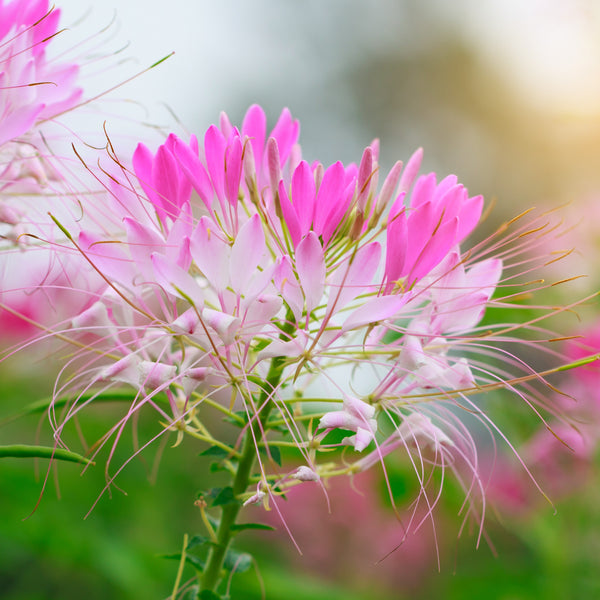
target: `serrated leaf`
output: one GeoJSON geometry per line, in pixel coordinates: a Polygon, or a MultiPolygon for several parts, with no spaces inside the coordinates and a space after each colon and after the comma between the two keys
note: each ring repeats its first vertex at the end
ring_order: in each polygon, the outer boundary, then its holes
{"type": "Polygon", "coordinates": [[[259,523],[243,523],[239,524],[235,524],[230,527],[230,530],[235,533],[236,532],[240,532],[246,530],[264,530],[273,531],[276,529],[273,527],[265,524],[259,523]]]}
{"type": "Polygon", "coordinates": [[[89,459],[76,453],[61,448],[27,445],[17,444],[13,445],[0,446],[0,458],[4,458],[8,457],[15,458],[40,458],[61,460],[69,462],[74,462],[84,464],[96,464],[89,459]]]}
{"type": "Polygon", "coordinates": [[[234,571],[237,573],[242,573],[250,569],[252,565],[252,559],[251,555],[245,552],[239,552],[231,549],[227,551],[224,561],[223,566],[225,570],[230,572],[234,571]]]}

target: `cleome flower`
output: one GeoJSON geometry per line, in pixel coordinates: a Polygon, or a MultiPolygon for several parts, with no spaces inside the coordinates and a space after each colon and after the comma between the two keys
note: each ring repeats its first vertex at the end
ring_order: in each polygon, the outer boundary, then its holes
{"type": "MultiPolygon", "coordinates": [[[[403,453],[415,468],[430,513],[438,498],[428,499],[429,471],[451,466],[475,506],[485,490],[478,478],[477,447],[470,429],[460,420],[462,410],[477,418],[482,429],[504,437],[484,410],[480,395],[488,390],[506,389],[537,409],[545,403],[533,384],[544,385],[544,379],[520,357],[519,348],[543,347],[537,342],[520,342],[514,331],[519,327],[505,322],[480,324],[488,307],[511,304],[492,298],[505,283],[509,286],[544,227],[512,224],[465,253],[459,247],[480,219],[484,199],[470,195],[454,176],[418,175],[423,153],[419,149],[404,167],[398,161],[379,186],[378,143],[368,146],[358,164],[327,166],[302,160],[298,124],[285,109],[269,134],[263,109],[252,105],[238,130],[225,115],[198,140],[194,135],[187,142],[172,133],[155,151],[140,143],[128,164],[111,152],[111,182],[106,184],[110,221],[65,225],[55,216],[54,221],[70,243],[54,245],[56,257],[77,256],[87,264],[88,282],[81,301],[84,307],[54,329],[61,339],[78,344],[70,375],[56,383],[56,399],[71,399],[62,421],[54,424],[59,439],[65,423],[113,386],[131,390],[129,406],[121,419],[96,446],[96,453],[112,438],[113,451],[126,423],[146,406],[157,410],[164,434],[174,430],[226,451],[233,462],[255,453],[260,467],[233,491],[247,504],[284,493],[287,487],[311,480],[323,487],[329,477],[359,472],[403,453]],[[220,440],[211,434],[213,420],[223,414],[242,429],[242,435],[220,440]],[[281,476],[277,462],[280,449],[295,453],[297,477],[281,476]]],[[[553,338],[537,326],[530,331],[553,338]]],[[[95,210],[90,199],[82,210],[95,210]]]]}

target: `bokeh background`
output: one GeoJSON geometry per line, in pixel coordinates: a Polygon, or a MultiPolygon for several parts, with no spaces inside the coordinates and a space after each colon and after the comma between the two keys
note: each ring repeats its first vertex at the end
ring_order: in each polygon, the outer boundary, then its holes
{"type": "MultiPolygon", "coordinates": [[[[587,274],[569,293],[584,297],[600,285],[600,4],[593,0],[332,0],[220,2],[106,0],[89,6],[77,0],[57,1],[68,29],[57,41],[68,48],[112,22],[109,39],[96,51],[115,53],[111,68],[90,69],[84,84],[89,90],[105,90],[175,50],[173,57],[112,94],[131,103],[146,123],[201,134],[223,109],[237,123],[251,103],[261,103],[273,124],[285,105],[300,122],[304,156],[327,163],[359,161],[364,146],[379,137],[383,169],[424,146],[424,169],[457,174],[470,191],[496,201],[488,228],[532,205],[551,208],[568,204],[561,214],[569,231],[554,242],[560,248],[578,247],[564,267],[565,276],[587,274]]],[[[304,555],[300,556],[284,532],[248,537],[244,545],[259,558],[257,567],[233,580],[232,598],[261,598],[261,578],[271,599],[477,598],[511,600],[600,598],[600,491],[597,461],[583,465],[564,459],[567,470],[578,473],[561,485],[551,482],[553,506],[534,493],[517,506],[499,501],[500,517],[491,510],[485,539],[476,550],[476,533],[465,529],[459,537],[461,492],[450,484],[437,518],[437,546],[429,523],[392,555],[379,562],[394,545],[393,515],[386,507],[385,488],[377,478],[355,482],[363,494],[355,498],[349,486],[333,490],[334,512],[328,516],[322,498],[290,498],[290,514],[300,515],[295,525],[304,555]]],[[[5,458],[0,465],[0,598],[13,600],[167,598],[178,564],[159,555],[179,552],[184,534],[203,529],[193,500],[209,474],[192,443],[165,448],[156,470],[153,453],[131,463],[118,481],[126,493],[105,494],[84,521],[105,483],[101,465],[81,475],[77,465],[63,465],[51,474],[42,501],[33,515],[47,467],[5,458]]],[[[23,404],[51,393],[43,362],[12,362],[0,366],[0,419],[11,414],[23,404]]],[[[45,419],[28,418],[0,426],[0,442],[35,441],[36,429],[47,436],[45,419]]],[[[103,407],[81,424],[90,439],[105,432],[113,409],[103,407]]],[[[397,502],[408,504],[415,489],[401,464],[392,475],[397,502]]],[[[116,462],[128,459],[131,442],[122,444],[116,462]]],[[[596,308],[592,300],[581,311],[591,320],[596,308]]],[[[152,433],[157,424],[140,422],[142,434],[152,433]]],[[[579,327],[576,318],[564,321],[565,332],[579,327]]],[[[136,142],[133,124],[123,146],[136,142]]]]}

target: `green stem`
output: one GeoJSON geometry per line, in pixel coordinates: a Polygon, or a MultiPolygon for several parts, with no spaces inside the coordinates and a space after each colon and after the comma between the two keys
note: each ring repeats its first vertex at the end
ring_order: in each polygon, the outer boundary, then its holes
{"type": "MultiPolygon", "coordinates": [[[[206,590],[215,591],[219,581],[224,559],[232,537],[232,529],[242,506],[240,502],[223,505],[221,517],[217,531],[217,545],[211,546],[204,571],[200,578],[200,585],[199,592],[206,590]]],[[[264,407],[260,414],[260,419],[256,419],[248,428],[246,432],[236,473],[232,485],[234,497],[238,497],[245,492],[249,484],[257,454],[257,445],[269,416],[274,406],[274,402],[270,401],[264,407]]],[[[272,361],[265,383],[258,402],[259,407],[263,405],[279,384],[284,369],[284,357],[275,357],[272,361]]]]}

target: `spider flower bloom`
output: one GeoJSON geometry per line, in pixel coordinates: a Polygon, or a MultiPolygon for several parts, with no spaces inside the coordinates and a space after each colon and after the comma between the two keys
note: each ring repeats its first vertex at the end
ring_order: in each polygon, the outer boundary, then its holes
{"type": "Polygon", "coordinates": [[[62,196],[67,196],[70,190],[49,147],[54,145],[53,133],[48,128],[48,122],[58,115],[75,107],[81,99],[82,91],[76,84],[79,68],[77,64],[52,60],[47,54],[48,47],[58,32],[60,11],[50,6],[47,0],[13,0],[0,3],[0,235],[3,254],[0,268],[2,303],[8,310],[0,312],[2,323],[12,324],[11,332],[19,337],[35,331],[31,325],[11,312],[36,320],[55,321],[66,315],[59,308],[70,287],[84,284],[73,272],[73,278],[65,277],[65,262],[57,267],[43,250],[38,249],[30,254],[23,252],[28,241],[23,233],[51,234],[46,213],[50,205],[63,204],[62,196]],[[32,293],[41,284],[45,286],[45,292],[32,293]],[[53,286],[56,293],[49,291],[53,286]]]}
{"type": "Polygon", "coordinates": [[[75,85],[79,70],[77,64],[59,63],[48,59],[46,50],[53,37],[57,35],[60,11],[49,7],[48,0],[14,0],[0,4],[0,151],[1,163],[0,182],[4,187],[16,179],[29,176],[41,184],[45,183],[48,175],[43,160],[36,151],[37,139],[31,135],[34,127],[74,107],[82,97],[82,89],[75,85]]]}
{"type": "MultiPolygon", "coordinates": [[[[239,456],[241,439],[217,440],[210,433],[210,414],[227,413],[252,439],[260,461],[259,488],[262,500],[304,480],[280,475],[274,456],[278,445],[297,448],[299,461],[320,481],[336,474],[357,472],[402,451],[409,457],[424,488],[430,479],[425,469],[452,465],[472,499],[478,486],[476,444],[459,416],[464,407],[493,432],[495,426],[472,396],[481,390],[506,387],[531,403],[540,403],[532,388],[520,393],[510,381],[510,369],[529,380],[535,377],[525,363],[504,347],[517,341],[507,323],[479,325],[497,287],[520,265],[530,230],[524,225],[504,238],[494,238],[465,255],[458,246],[476,225],[481,213],[482,197],[471,197],[452,175],[439,181],[434,174],[418,177],[422,151],[417,151],[404,169],[396,162],[378,191],[378,145],[369,145],[358,165],[307,163],[297,145],[298,125],[285,109],[269,135],[263,110],[253,105],[238,130],[225,115],[206,132],[203,143],[171,136],[155,150],[139,145],[119,184],[111,186],[112,232],[85,230],[69,233],[73,248],[97,271],[99,292],[60,334],[84,348],[73,361],[74,374],[56,387],[56,395],[75,398],[64,419],[69,420],[111,386],[128,386],[132,395],[128,410],[104,439],[116,444],[125,424],[146,405],[156,409],[165,429],[192,436],[239,456]],[[344,450],[343,460],[333,467],[330,453],[344,450]],[[463,468],[470,470],[471,480],[464,478],[463,468]]],[[[255,491],[240,499],[254,502],[255,491]]]]}

